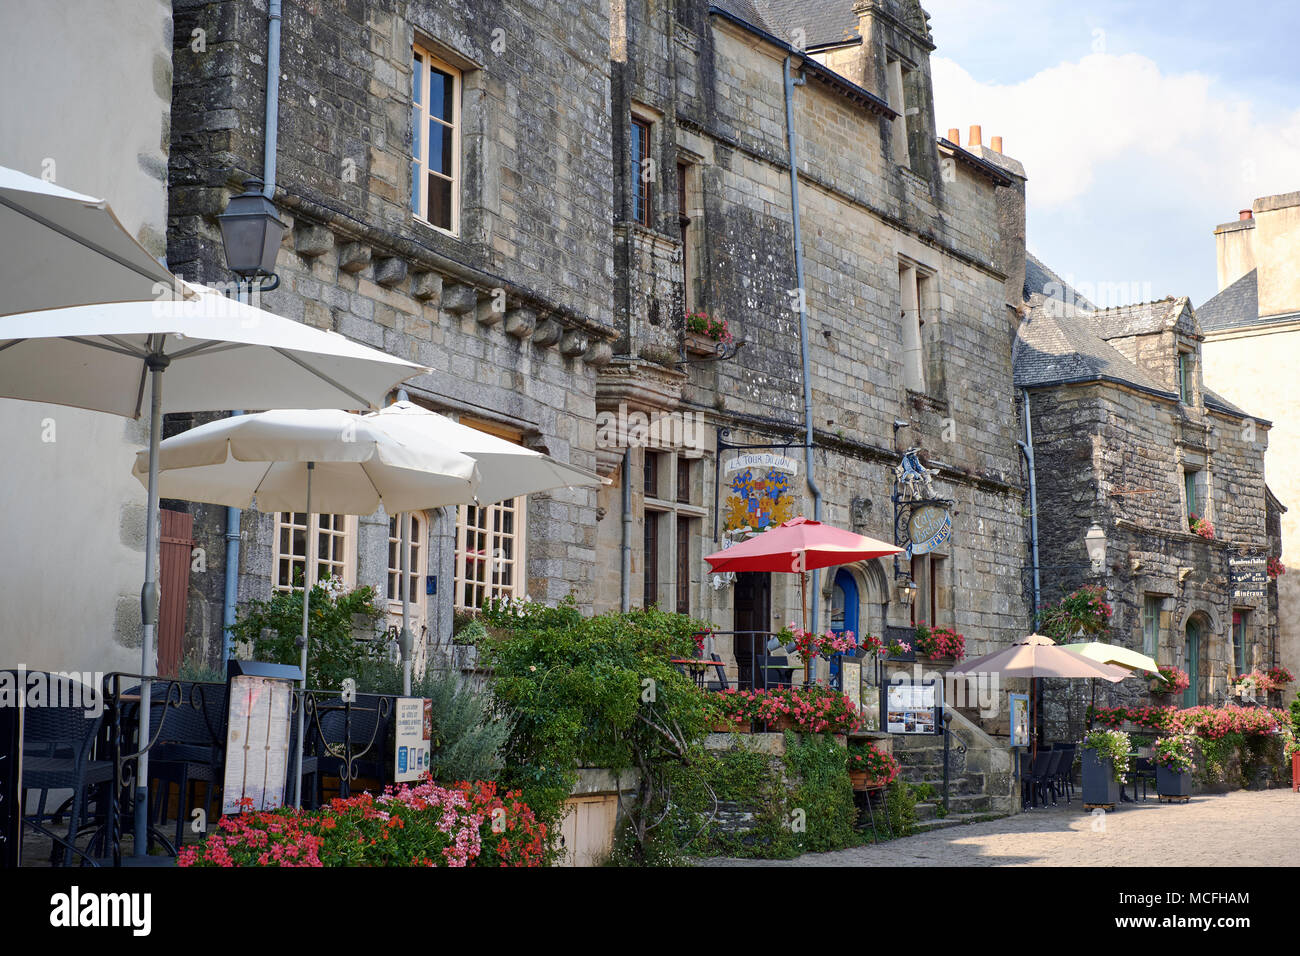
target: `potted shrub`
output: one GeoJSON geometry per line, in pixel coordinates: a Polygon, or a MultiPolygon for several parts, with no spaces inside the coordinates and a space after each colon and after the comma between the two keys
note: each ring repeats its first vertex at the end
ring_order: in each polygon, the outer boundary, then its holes
{"type": "Polygon", "coordinates": [[[911,643],[894,638],[890,638],[883,652],[889,660],[905,662],[915,661],[915,650],[911,643]]]}
{"type": "Polygon", "coordinates": [[[889,754],[882,752],[870,742],[851,745],[848,749],[847,764],[851,783],[855,790],[877,789],[889,785],[898,776],[900,769],[898,762],[889,754]]]}
{"type": "Polygon", "coordinates": [[[1126,779],[1129,771],[1131,744],[1127,734],[1118,730],[1096,729],[1089,732],[1082,742],[1081,758],[1082,774],[1082,797],[1084,805],[1113,805],[1119,803],[1119,787],[1126,779]]]}
{"type": "Polygon", "coordinates": [[[1190,797],[1193,765],[1192,739],[1184,735],[1162,737],[1156,742],[1153,760],[1156,766],[1157,792],[1161,797],[1190,797]]]}

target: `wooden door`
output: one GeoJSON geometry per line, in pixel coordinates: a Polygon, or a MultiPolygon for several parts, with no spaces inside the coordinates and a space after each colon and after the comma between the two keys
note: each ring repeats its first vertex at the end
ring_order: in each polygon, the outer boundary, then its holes
{"type": "Polygon", "coordinates": [[[766,654],[766,633],[770,630],[771,612],[771,575],[766,572],[741,572],[736,575],[733,617],[734,649],[741,685],[753,686],[753,653],[766,654]]]}
{"type": "Polygon", "coordinates": [[[174,678],[179,676],[179,669],[183,656],[183,645],[192,547],[192,516],[182,512],[160,510],[160,566],[159,570],[160,596],[158,625],[157,666],[159,675],[174,678]]]}

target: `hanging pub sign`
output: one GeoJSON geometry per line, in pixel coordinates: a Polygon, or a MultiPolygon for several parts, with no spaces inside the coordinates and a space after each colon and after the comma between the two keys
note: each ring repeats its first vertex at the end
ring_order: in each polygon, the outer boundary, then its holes
{"type": "Polygon", "coordinates": [[[730,531],[745,528],[762,530],[790,519],[795,515],[796,483],[794,479],[798,472],[798,463],[792,458],[769,452],[739,454],[726,462],[723,468],[723,483],[728,490],[725,505],[724,530],[730,531]]]}
{"type": "Polygon", "coordinates": [[[951,536],[951,518],[948,509],[939,505],[927,504],[913,509],[908,522],[909,550],[911,555],[923,555],[940,548],[951,536]]]}
{"type": "Polygon", "coordinates": [[[1264,599],[1268,583],[1267,568],[1267,556],[1263,554],[1239,554],[1229,556],[1230,579],[1234,599],[1264,599]]]}

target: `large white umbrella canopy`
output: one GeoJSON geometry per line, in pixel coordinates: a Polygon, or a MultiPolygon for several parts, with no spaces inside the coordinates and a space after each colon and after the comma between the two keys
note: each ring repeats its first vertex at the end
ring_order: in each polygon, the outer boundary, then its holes
{"type": "MultiPolygon", "coordinates": [[[[375,418],[332,409],[276,410],[228,418],[203,425],[162,441],[158,454],[160,496],[244,508],[255,505],[261,512],[306,512],[307,463],[313,463],[311,510],[316,513],[373,514],[381,505],[390,513],[471,501],[479,485],[476,461],[450,447],[431,442],[407,443],[380,426],[375,418]]],[[[148,477],[148,453],[138,453],[133,472],[142,483],[148,477]]]]}
{"type": "Polygon", "coordinates": [[[599,476],[557,461],[550,456],[454,421],[408,401],[400,401],[367,415],[392,435],[413,444],[434,443],[454,449],[473,458],[479,465],[480,482],[476,500],[488,504],[526,494],[566,487],[601,485],[603,481],[599,476]]]}
{"type": "Polygon", "coordinates": [[[71,306],[150,299],[155,297],[155,287],[172,288],[176,279],[124,229],[105,201],[75,192],[0,165],[0,311],[0,315],[71,306]]]}
{"type": "MultiPolygon", "coordinates": [[[[80,407],[139,418],[146,393],[150,404],[149,474],[146,517],[145,583],[142,589],[142,609],[140,741],[149,741],[149,678],[156,669],[154,637],[157,609],[156,533],[159,497],[155,470],[164,413],[283,406],[300,408],[377,406],[395,384],[427,369],[352,342],[336,333],[316,329],[234,301],[202,287],[186,285],[167,275],[189,298],[163,298],[49,309],[0,317],[0,396],[80,407]]],[[[134,853],[146,854],[148,754],[145,750],[137,761],[134,853]]]]}
{"type": "Polygon", "coordinates": [[[1129,648],[1104,642],[1093,641],[1064,645],[1063,650],[1074,653],[1095,661],[1124,668],[1130,671],[1147,671],[1153,674],[1158,674],[1159,663],[1151,657],[1129,648]]]}
{"type": "MultiPolygon", "coordinates": [[[[398,437],[382,426],[377,416],[325,409],[321,410],[276,410],[231,418],[203,425],[162,442],[156,457],[158,486],[166,497],[219,504],[275,512],[371,514],[382,505],[390,513],[473,501],[478,488],[479,475],[475,460],[442,443],[418,436],[398,437]]],[[[306,553],[300,661],[305,689],[308,657],[312,542],[308,542],[306,553]]],[[[294,804],[301,806],[301,762],[304,739],[304,707],[298,707],[298,746],[295,756],[294,804]]],[[[142,482],[149,475],[150,457],[141,451],[133,471],[142,482]]],[[[404,669],[409,651],[404,639],[404,669]]]]}

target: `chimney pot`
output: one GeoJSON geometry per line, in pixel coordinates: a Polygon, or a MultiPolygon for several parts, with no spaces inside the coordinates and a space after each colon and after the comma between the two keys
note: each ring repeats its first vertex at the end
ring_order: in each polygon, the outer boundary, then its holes
{"type": "Polygon", "coordinates": [[[1253,211],[1250,209],[1239,210],[1239,221],[1245,221],[1253,219],[1253,211]]]}
{"type": "Polygon", "coordinates": [[[1001,153],[1003,152],[1003,141],[1001,136],[994,136],[991,140],[991,147],[994,152],[1001,153]]]}
{"type": "Polygon", "coordinates": [[[959,129],[955,128],[949,128],[947,135],[947,139],[954,144],[960,146],[961,142],[959,129]]]}
{"type": "Polygon", "coordinates": [[[973,125],[970,127],[969,140],[969,147],[977,147],[982,145],[982,130],[980,125],[973,125]]]}

